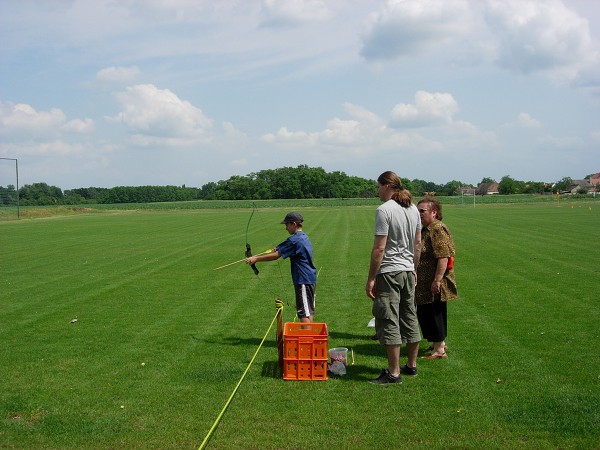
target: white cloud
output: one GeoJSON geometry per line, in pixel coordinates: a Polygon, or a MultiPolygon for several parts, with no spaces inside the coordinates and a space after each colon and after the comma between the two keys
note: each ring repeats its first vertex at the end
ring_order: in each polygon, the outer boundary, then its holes
{"type": "Polygon", "coordinates": [[[381,129],[385,127],[385,121],[380,117],[376,114],[363,107],[347,102],[343,104],[345,112],[350,116],[373,129],[381,129]]]}
{"type": "Polygon", "coordinates": [[[391,115],[390,126],[397,128],[408,128],[421,127],[451,123],[453,119],[453,115],[458,111],[458,106],[452,95],[447,93],[431,93],[423,91],[418,91],[415,95],[415,104],[406,104],[400,103],[393,108],[391,115]]]}
{"type": "Polygon", "coordinates": [[[542,123],[531,115],[530,113],[520,112],[514,122],[507,123],[503,126],[511,128],[517,128],[534,129],[542,127],[542,123]]]}
{"type": "Polygon", "coordinates": [[[62,128],[65,131],[83,134],[92,132],[94,129],[94,123],[91,119],[87,118],[85,119],[75,119],[68,122],[63,125],[62,128]]]}
{"type": "Polygon", "coordinates": [[[64,113],[59,108],[53,108],[49,111],[38,111],[30,105],[21,103],[16,104],[0,104],[0,131],[2,134],[15,133],[27,133],[42,134],[53,130],[64,123],[66,118],[64,113]]]}
{"type": "Polygon", "coordinates": [[[524,112],[520,113],[518,117],[517,124],[525,128],[537,128],[541,127],[541,122],[536,119],[529,114],[527,113],[522,113],[524,112]]]}
{"type": "Polygon", "coordinates": [[[238,140],[245,140],[248,138],[246,134],[236,128],[231,122],[227,121],[226,121],[222,123],[222,128],[226,135],[231,138],[238,140]]]}
{"type": "Polygon", "coordinates": [[[344,120],[337,118],[333,118],[328,121],[326,129],[314,136],[317,137],[320,143],[328,145],[335,145],[339,146],[354,145],[358,144],[363,138],[363,134],[361,128],[361,123],[355,120],[344,120]]]}
{"type": "Polygon", "coordinates": [[[0,132],[5,138],[24,139],[28,141],[34,140],[47,140],[52,141],[59,138],[63,131],[82,134],[91,132],[94,128],[93,120],[89,118],[81,119],[76,118],[68,121],[63,111],[57,108],[52,108],[48,111],[39,111],[29,104],[20,103],[16,104],[4,103],[0,103],[0,132]]]}
{"type": "Polygon", "coordinates": [[[289,131],[286,127],[281,127],[276,134],[268,133],[270,134],[266,134],[261,138],[266,142],[294,143],[300,143],[310,145],[314,144],[314,141],[309,133],[301,131],[293,132],[289,131]]]}
{"type": "Polygon", "coordinates": [[[471,28],[472,15],[466,0],[388,0],[380,12],[373,15],[363,40],[363,46],[360,53],[366,60],[387,60],[405,56],[418,56],[418,53],[432,49],[461,37],[471,28]]]}
{"type": "Polygon", "coordinates": [[[68,122],[64,113],[59,108],[52,108],[48,111],[38,111],[31,105],[22,103],[16,104],[0,103],[0,134],[3,138],[0,142],[0,153],[13,155],[50,156],[63,156],[83,153],[90,150],[87,143],[81,142],[79,136],[72,143],[69,138],[73,134],[87,134],[92,132],[94,128],[94,123],[92,119],[73,119],[68,122]]]}
{"type": "Polygon", "coordinates": [[[401,150],[416,157],[421,153],[447,153],[457,149],[463,153],[496,146],[496,136],[492,133],[479,130],[476,126],[466,121],[454,120],[454,116],[458,110],[458,104],[450,93],[431,93],[419,90],[415,95],[415,104],[398,104],[392,111],[387,126],[385,119],[363,107],[348,102],[344,104],[344,109],[353,119],[346,120],[335,117],[327,121],[325,129],[315,132],[291,131],[286,127],[281,127],[277,133],[264,135],[262,140],[276,146],[289,146],[300,147],[315,159],[341,162],[350,157],[362,158],[384,154],[388,152],[401,150]]]}
{"type": "Polygon", "coordinates": [[[70,143],[60,139],[39,142],[31,141],[16,143],[4,143],[0,144],[0,153],[23,156],[58,156],[56,157],[66,156],[83,153],[90,150],[84,143],[70,143]]]}
{"type": "Polygon", "coordinates": [[[271,133],[263,135],[262,140],[266,142],[289,145],[294,144],[310,147],[316,146],[337,147],[358,147],[377,139],[378,133],[385,132],[385,122],[375,114],[360,106],[348,102],[343,105],[345,109],[354,119],[346,120],[335,117],[328,120],[325,129],[316,132],[298,131],[291,131],[286,127],[281,127],[276,134],[271,133]]]}
{"type": "Polygon", "coordinates": [[[197,139],[205,136],[212,127],[212,119],[208,118],[200,109],[194,106],[189,102],[181,99],[168,89],[160,89],[151,84],[129,86],[125,91],[117,93],[116,97],[123,110],[111,119],[120,122],[132,133],[139,135],[136,141],[138,144],[149,145],[159,139],[166,139],[169,143],[179,145],[191,139],[197,139]]]}
{"type": "Polygon", "coordinates": [[[331,13],[325,1],[317,0],[264,0],[261,5],[261,24],[264,26],[277,26],[298,24],[303,22],[318,21],[326,20],[331,17],[331,13]]]}
{"type": "Polygon", "coordinates": [[[125,67],[120,67],[113,66],[102,69],[96,73],[96,79],[103,82],[118,83],[126,84],[134,81],[139,76],[141,72],[137,66],[125,67]]]}
{"type": "Polygon", "coordinates": [[[549,71],[572,78],[580,67],[593,57],[594,52],[587,21],[568,8],[559,0],[532,1],[516,0],[487,0],[486,20],[497,39],[496,62],[502,68],[526,74],[539,71],[549,71]]]}
{"type": "Polygon", "coordinates": [[[460,66],[492,63],[505,70],[522,74],[545,73],[558,82],[571,81],[596,93],[600,93],[600,48],[592,39],[588,21],[559,0],[388,0],[380,11],[372,15],[362,40],[361,55],[368,61],[380,62],[421,58],[438,54],[460,66]]]}
{"type": "Polygon", "coordinates": [[[580,69],[572,81],[572,86],[577,87],[589,92],[591,94],[596,98],[600,98],[600,52],[596,52],[591,58],[589,62],[580,69]]]}

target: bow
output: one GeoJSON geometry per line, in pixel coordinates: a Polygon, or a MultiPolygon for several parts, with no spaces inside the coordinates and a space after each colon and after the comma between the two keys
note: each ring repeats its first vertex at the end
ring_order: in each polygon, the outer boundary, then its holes
{"type": "MultiPolygon", "coordinates": [[[[248,233],[250,224],[255,212],[256,212],[257,208],[255,203],[253,203],[253,209],[247,224],[246,229],[246,251],[245,253],[246,257],[252,256],[252,252],[250,243],[248,241],[248,233]]],[[[275,292],[267,285],[265,285],[265,288],[276,297],[277,300],[281,302],[281,297],[275,292]]],[[[256,264],[250,264],[253,270],[258,279],[258,280],[262,281],[259,275],[259,271],[255,265],[256,264]]],[[[273,248],[257,254],[258,255],[273,253],[277,249],[273,248]]],[[[279,271],[279,275],[282,279],[281,269],[278,263],[279,271]]]]}
{"type": "MultiPolygon", "coordinates": [[[[248,241],[248,234],[249,226],[256,209],[256,206],[253,202],[253,209],[249,219],[247,223],[246,230],[246,242],[245,244],[246,248],[245,255],[247,258],[252,256],[252,252],[250,243],[248,241]]],[[[258,276],[259,275],[259,271],[255,264],[251,264],[251,267],[256,275],[258,276]]]]}

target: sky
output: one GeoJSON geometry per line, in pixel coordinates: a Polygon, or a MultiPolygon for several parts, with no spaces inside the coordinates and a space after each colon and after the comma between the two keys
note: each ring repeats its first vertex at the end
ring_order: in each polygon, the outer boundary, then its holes
{"type": "MultiPolygon", "coordinates": [[[[576,180],[600,171],[600,0],[0,0],[0,157],[18,159],[19,186],[42,182],[65,190],[83,187],[169,185],[194,187],[268,169],[305,165],[375,180],[383,171],[392,170],[402,177],[443,184],[455,180],[476,186],[483,178],[554,182],[568,176],[576,180]]],[[[0,187],[15,183],[15,162],[0,158],[0,187]]]]}

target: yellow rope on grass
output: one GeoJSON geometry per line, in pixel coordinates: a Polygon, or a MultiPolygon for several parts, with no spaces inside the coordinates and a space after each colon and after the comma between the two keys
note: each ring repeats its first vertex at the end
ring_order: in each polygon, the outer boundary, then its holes
{"type": "Polygon", "coordinates": [[[277,319],[280,312],[283,308],[283,302],[278,297],[275,301],[276,309],[277,311],[270,325],[257,349],[248,365],[234,389],[212,426],[199,448],[201,450],[205,448],[217,427],[220,421],[232,400],[250,368],[255,360],[273,325],[277,319]]]}

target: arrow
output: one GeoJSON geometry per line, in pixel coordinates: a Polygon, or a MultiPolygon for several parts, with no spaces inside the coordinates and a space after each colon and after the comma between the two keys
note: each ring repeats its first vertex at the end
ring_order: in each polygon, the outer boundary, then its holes
{"type": "MultiPolygon", "coordinates": [[[[218,270],[235,264],[246,261],[247,258],[243,258],[243,259],[238,260],[224,265],[213,269],[214,270],[218,270]]],[[[274,249],[269,249],[265,251],[257,254],[253,256],[256,256],[273,253],[274,251],[274,249]]]]}

